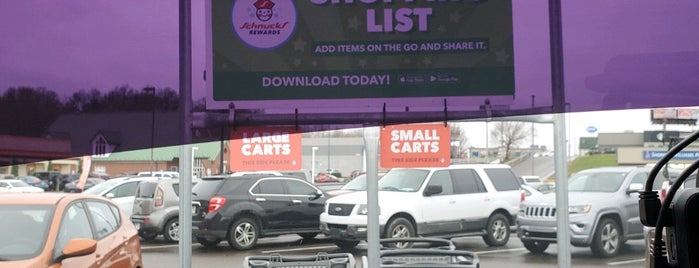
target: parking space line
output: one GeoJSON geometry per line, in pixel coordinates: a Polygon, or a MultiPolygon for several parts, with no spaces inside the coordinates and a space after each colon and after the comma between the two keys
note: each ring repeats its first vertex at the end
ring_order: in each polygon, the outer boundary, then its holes
{"type": "Polygon", "coordinates": [[[158,249],[167,248],[175,248],[179,246],[178,244],[173,244],[175,245],[171,245],[153,246],[149,246],[141,247],[142,250],[158,249]]]}
{"type": "Polygon", "coordinates": [[[527,249],[523,248],[514,248],[512,249],[503,249],[499,250],[483,251],[474,251],[474,253],[479,254],[486,254],[497,253],[508,252],[523,251],[527,249]]]}
{"type": "Polygon", "coordinates": [[[300,248],[288,249],[272,250],[266,251],[262,251],[260,252],[264,254],[271,253],[290,252],[296,251],[311,250],[321,249],[325,249],[338,248],[335,246],[323,246],[321,247],[314,247],[300,248]]]}
{"type": "Polygon", "coordinates": [[[628,264],[643,262],[645,262],[645,259],[637,259],[635,260],[629,260],[625,261],[613,262],[608,263],[608,265],[613,266],[628,264]]]}

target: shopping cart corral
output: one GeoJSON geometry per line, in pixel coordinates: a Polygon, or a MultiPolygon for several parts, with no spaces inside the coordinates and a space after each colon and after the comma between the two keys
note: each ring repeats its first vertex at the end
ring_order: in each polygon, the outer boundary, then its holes
{"type": "MultiPolygon", "coordinates": [[[[452,241],[444,239],[434,238],[389,238],[380,240],[382,247],[380,251],[380,256],[381,268],[415,268],[419,267],[424,268],[479,268],[479,258],[475,253],[468,251],[456,250],[452,241]]],[[[368,257],[362,256],[362,267],[368,267],[368,257]]]]}

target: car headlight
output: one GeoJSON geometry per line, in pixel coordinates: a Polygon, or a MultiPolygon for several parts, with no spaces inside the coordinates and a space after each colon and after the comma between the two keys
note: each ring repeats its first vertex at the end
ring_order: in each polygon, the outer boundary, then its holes
{"type": "Polygon", "coordinates": [[[570,206],[569,209],[569,214],[576,214],[589,213],[591,209],[591,205],[580,205],[576,206],[570,206]]]}
{"type": "MultiPolygon", "coordinates": [[[[368,205],[364,204],[363,204],[359,206],[357,213],[359,215],[367,215],[368,213],[368,205]]],[[[379,209],[379,215],[380,213],[380,207],[379,209]]]]}

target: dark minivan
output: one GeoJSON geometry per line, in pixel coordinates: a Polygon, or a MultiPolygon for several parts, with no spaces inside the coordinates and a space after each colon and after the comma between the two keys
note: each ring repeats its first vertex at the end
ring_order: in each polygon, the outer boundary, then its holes
{"type": "Polygon", "coordinates": [[[324,192],[313,185],[302,179],[294,177],[259,175],[244,175],[240,176],[225,176],[205,177],[193,188],[192,207],[193,217],[192,221],[193,233],[199,243],[208,247],[216,246],[222,240],[227,240],[230,246],[236,249],[243,250],[253,248],[261,237],[275,236],[285,234],[297,234],[306,239],[314,238],[320,231],[319,216],[323,211],[327,196],[324,192]]]}

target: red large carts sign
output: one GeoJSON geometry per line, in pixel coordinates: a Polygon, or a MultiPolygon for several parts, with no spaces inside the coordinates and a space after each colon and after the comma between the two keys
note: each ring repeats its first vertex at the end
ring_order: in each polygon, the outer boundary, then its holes
{"type": "Polygon", "coordinates": [[[381,130],[380,141],[381,148],[380,161],[381,166],[385,168],[404,167],[444,167],[450,165],[450,131],[449,127],[442,124],[411,124],[409,125],[399,125],[387,126],[381,130]]]}
{"type": "Polygon", "coordinates": [[[249,128],[239,128],[231,132],[230,151],[230,168],[234,171],[278,170],[297,170],[301,169],[302,150],[301,139],[301,134],[296,132],[294,128],[275,128],[251,127],[249,128]]]}

